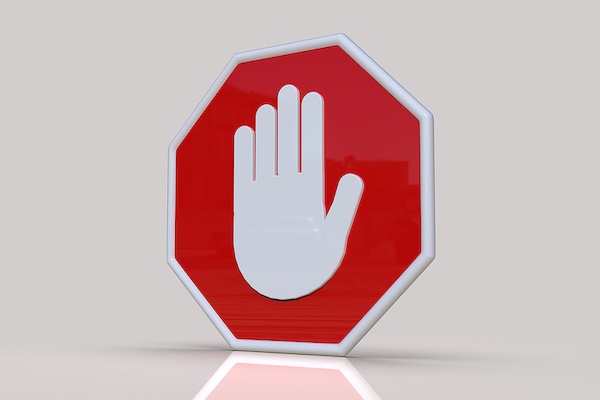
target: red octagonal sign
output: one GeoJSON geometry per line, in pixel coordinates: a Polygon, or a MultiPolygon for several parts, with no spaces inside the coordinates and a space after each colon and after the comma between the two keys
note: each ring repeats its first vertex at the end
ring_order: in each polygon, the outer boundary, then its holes
{"type": "Polygon", "coordinates": [[[168,262],[233,349],[346,355],[434,258],[433,139],[433,116],[349,39],[340,34],[235,55],[172,142],[169,151],[169,199],[168,262]]]}

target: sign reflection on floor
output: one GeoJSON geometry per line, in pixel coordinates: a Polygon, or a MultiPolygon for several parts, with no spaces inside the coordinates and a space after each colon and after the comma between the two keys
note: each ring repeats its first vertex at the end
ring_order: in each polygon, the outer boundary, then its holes
{"type": "Polygon", "coordinates": [[[206,400],[248,398],[259,398],[265,400],[278,399],[308,399],[312,400],[336,398],[350,400],[374,400],[380,398],[347,359],[336,357],[308,356],[241,352],[233,352],[225,361],[195,397],[194,400],[206,400]]]}

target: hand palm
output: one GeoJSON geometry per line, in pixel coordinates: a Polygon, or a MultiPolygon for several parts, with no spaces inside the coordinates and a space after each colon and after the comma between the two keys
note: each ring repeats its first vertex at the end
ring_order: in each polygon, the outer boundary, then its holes
{"type": "Polygon", "coordinates": [[[270,104],[260,107],[256,115],[256,136],[248,126],[240,127],[235,134],[234,185],[234,250],[239,269],[246,280],[256,291],[268,297],[281,300],[298,298],[311,293],[323,286],[335,273],[344,256],[347,239],[363,188],[362,180],[356,175],[348,174],[341,178],[330,212],[325,216],[323,189],[323,99],[318,93],[312,92],[305,96],[302,102],[302,171],[298,170],[300,163],[299,100],[298,89],[288,84],[279,91],[277,112],[270,104]]]}

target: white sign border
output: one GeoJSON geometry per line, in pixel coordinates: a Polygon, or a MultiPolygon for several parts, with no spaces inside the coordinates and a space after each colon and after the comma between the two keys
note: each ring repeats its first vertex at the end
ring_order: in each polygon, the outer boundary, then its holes
{"type": "Polygon", "coordinates": [[[426,268],[435,257],[434,168],[433,115],[396,81],[344,34],[337,34],[241,53],[234,55],[173,140],[169,146],[168,179],[167,262],[232,348],[238,350],[344,356],[353,348],[426,268]],[[329,344],[306,342],[291,342],[237,339],[188,276],[175,258],[174,250],[175,240],[175,198],[176,150],[237,65],[245,62],[322,48],[338,45],[420,121],[420,189],[421,211],[421,253],[400,277],[339,344],[329,344]]]}

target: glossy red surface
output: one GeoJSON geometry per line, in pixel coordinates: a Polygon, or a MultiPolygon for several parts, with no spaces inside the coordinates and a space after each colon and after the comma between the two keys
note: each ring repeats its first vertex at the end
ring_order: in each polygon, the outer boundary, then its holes
{"type": "Polygon", "coordinates": [[[339,343],[399,277],[420,253],[419,121],[340,48],[334,46],[321,49],[240,64],[234,70],[178,148],[176,157],[175,256],[179,263],[237,339],[330,343],[339,343]],[[326,208],[331,205],[339,179],[348,172],[358,174],[364,182],[364,191],[348,241],[346,254],[339,269],[330,281],[314,293],[296,300],[281,301],[269,299],[257,293],[246,283],[237,267],[233,249],[233,138],[237,128],[245,124],[253,128],[256,110],[265,102],[277,107],[277,93],[285,84],[294,84],[300,91],[300,97],[314,90],[323,96],[325,104],[325,194],[326,208]]]}

